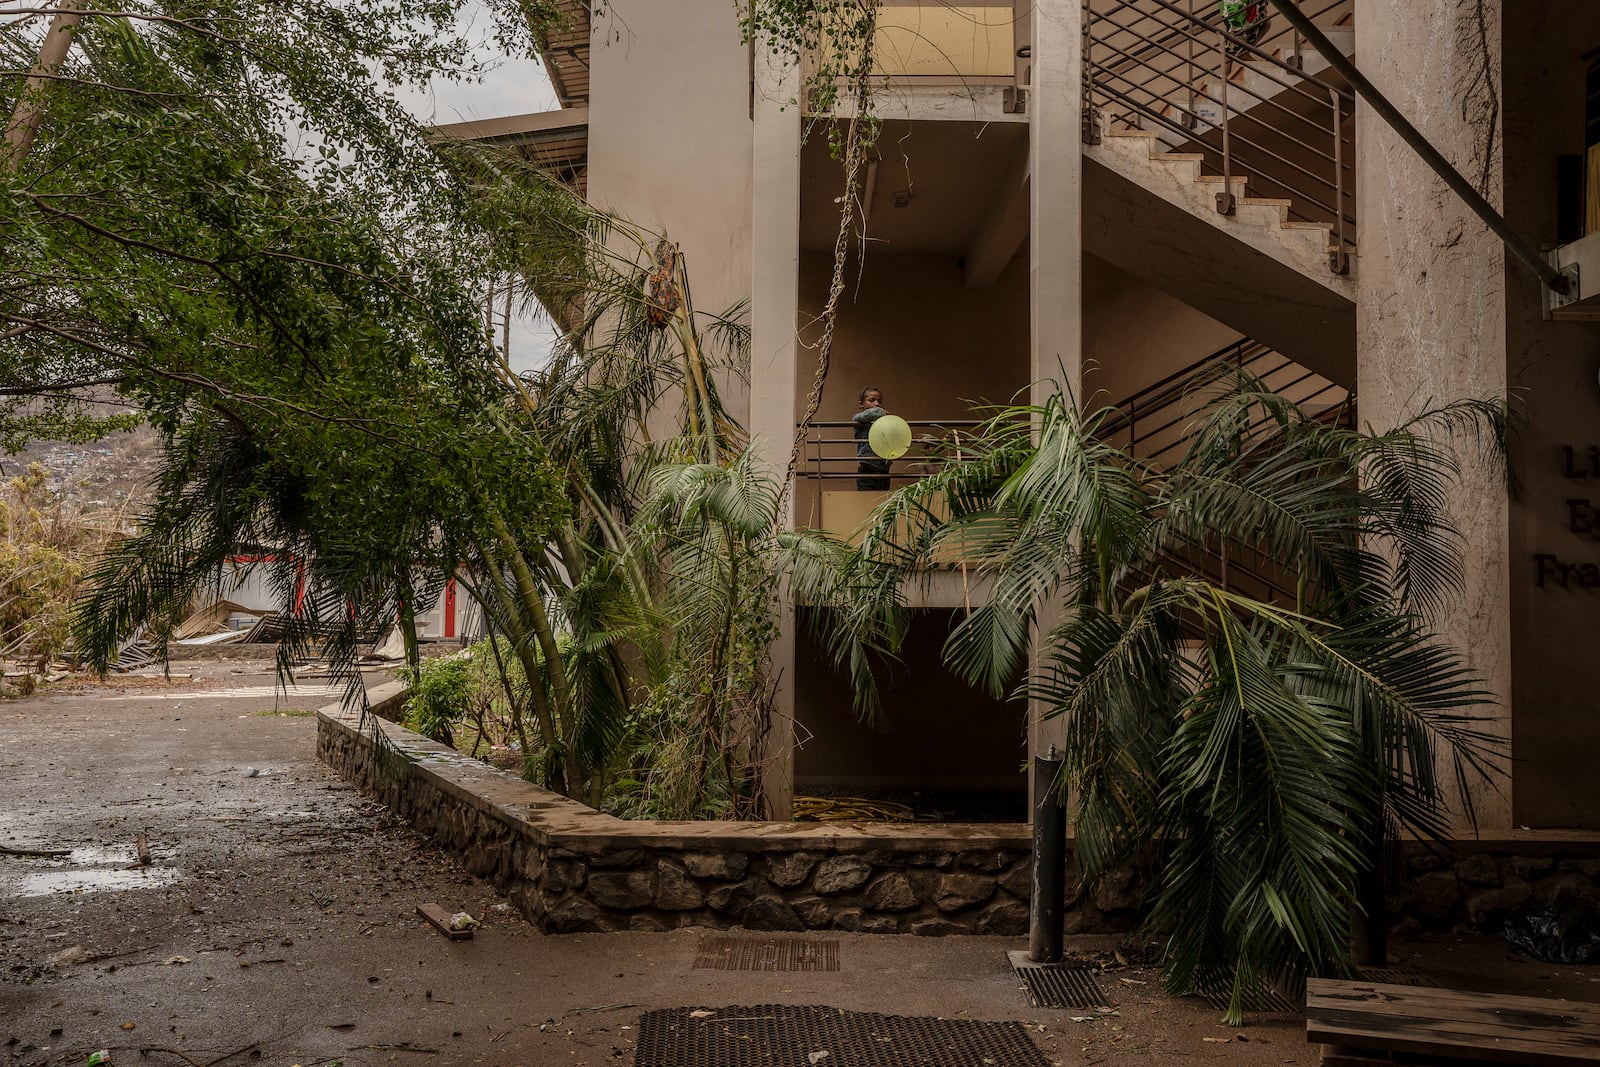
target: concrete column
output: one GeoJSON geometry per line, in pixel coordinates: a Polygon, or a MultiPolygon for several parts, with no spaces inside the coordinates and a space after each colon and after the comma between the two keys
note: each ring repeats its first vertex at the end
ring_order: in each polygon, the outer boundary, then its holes
{"type": "MultiPolygon", "coordinates": [[[[1081,394],[1083,249],[1082,208],[1082,5],[1080,0],[1040,0],[1032,6],[1032,82],[1027,101],[1030,132],[1030,288],[1032,397],[1038,403],[1059,387],[1081,394]]],[[[1030,706],[1030,746],[1036,754],[1065,739],[1063,721],[1042,719],[1043,705],[1030,706]]],[[[1052,611],[1041,617],[1041,629],[1050,626],[1052,611]]]]}
{"type": "MultiPolygon", "coordinates": [[[[787,469],[795,429],[799,256],[799,158],[801,138],[800,77],[798,64],[757,45],[755,58],[753,181],[750,432],[763,464],[776,478],[787,469]]],[[[793,799],[793,762],[796,618],[793,605],[786,597],[780,612],[779,636],[769,649],[770,666],[777,683],[773,715],[767,731],[763,768],[763,786],[771,818],[788,819],[793,799]]],[[[790,493],[780,523],[786,528],[793,526],[794,496],[790,493]]]]}
{"type": "MultiPolygon", "coordinates": [[[[1356,107],[1358,235],[1357,377],[1360,419],[1382,432],[1428,406],[1467,397],[1494,398],[1506,396],[1505,253],[1501,244],[1390,129],[1365,106],[1356,107]]],[[[1502,207],[1501,88],[1501,0],[1356,0],[1356,61],[1376,85],[1495,206],[1502,207]]],[[[1436,622],[1444,639],[1468,656],[1472,668],[1501,700],[1499,708],[1483,710],[1486,728],[1509,739],[1511,696],[1507,493],[1498,474],[1466,455],[1461,488],[1450,503],[1465,537],[1464,598],[1436,622]]],[[[1471,785],[1480,827],[1491,830],[1511,827],[1510,782],[1471,785]]],[[[1454,795],[1453,780],[1441,766],[1442,776],[1454,795]]]]}

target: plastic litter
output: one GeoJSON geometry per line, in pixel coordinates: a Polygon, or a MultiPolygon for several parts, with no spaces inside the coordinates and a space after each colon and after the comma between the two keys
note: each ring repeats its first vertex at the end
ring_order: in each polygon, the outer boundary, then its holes
{"type": "Polygon", "coordinates": [[[90,1054],[87,1061],[87,1067],[108,1067],[112,1063],[110,1050],[102,1049],[90,1054]]]}
{"type": "Polygon", "coordinates": [[[1511,915],[1506,921],[1503,933],[1505,940],[1520,954],[1545,962],[1568,964],[1600,963],[1600,914],[1573,909],[1557,912],[1551,908],[1511,915]]]}

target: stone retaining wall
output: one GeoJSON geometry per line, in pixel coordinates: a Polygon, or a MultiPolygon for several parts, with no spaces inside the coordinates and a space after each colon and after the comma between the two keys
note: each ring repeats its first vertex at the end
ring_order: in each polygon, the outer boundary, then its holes
{"type": "MultiPolygon", "coordinates": [[[[550,932],[629,929],[658,930],[688,925],[766,930],[840,930],[931,935],[966,933],[1017,935],[1027,932],[1031,841],[1023,825],[932,825],[626,821],[615,818],[501,772],[377,717],[362,725],[358,716],[333,705],[318,713],[318,756],[339,772],[462,857],[470,872],[493,882],[532,923],[550,932]],[[402,760],[375,758],[371,730],[382,729],[402,760]]],[[[1076,930],[1120,928],[1092,902],[1074,912],[1076,930]]],[[[396,704],[399,686],[376,689],[370,696],[382,715],[396,704]]]]}
{"type": "Polygon", "coordinates": [[[1531,831],[1508,840],[1458,842],[1448,850],[1433,850],[1416,843],[1406,848],[1407,878],[1400,894],[1391,904],[1397,931],[1440,930],[1477,930],[1498,933],[1511,913],[1532,908],[1575,909],[1593,912],[1600,911],[1600,843],[1593,834],[1531,831]]]}
{"type": "MultiPolygon", "coordinates": [[[[1017,824],[938,825],[624,821],[532,785],[378,717],[397,715],[404,689],[396,682],[368,694],[376,715],[366,721],[334,704],[318,712],[318,757],[462,858],[470,872],[493,882],[532,923],[549,932],[631,929],[660,930],[689,925],[791,931],[831,929],[884,933],[1020,935],[1027,930],[1031,843],[1028,828],[1017,824]],[[371,730],[387,735],[392,760],[376,754],[371,730]]],[[[1529,832],[1494,841],[1461,842],[1446,853],[1408,844],[1406,886],[1390,905],[1399,929],[1479,929],[1497,933],[1510,910],[1531,906],[1600,907],[1600,839],[1591,833],[1529,832]]],[[[1141,875],[1125,870],[1066,911],[1068,933],[1119,932],[1133,924],[1146,887],[1141,875]]]]}

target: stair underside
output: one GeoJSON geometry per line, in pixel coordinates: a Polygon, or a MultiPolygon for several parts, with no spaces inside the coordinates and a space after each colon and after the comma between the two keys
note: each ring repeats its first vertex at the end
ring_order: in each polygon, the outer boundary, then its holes
{"type": "Polygon", "coordinates": [[[1215,195],[1225,187],[1221,177],[1198,174],[1200,164],[1190,156],[1161,154],[1154,134],[1106,135],[1100,145],[1085,145],[1083,212],[1085,249],[1249,336],[1254,337],[1332,381],[1353,381],[1355,357],[1355,281],[1352,275],[1336,275],[1328,268],[1329,231],[1326,224],[1291,221],[1282,199],[1250,197],[1241,178],[1226,184],[1238,199],[1235,215],[1225,216],[1215,211],[1215,195]]]}

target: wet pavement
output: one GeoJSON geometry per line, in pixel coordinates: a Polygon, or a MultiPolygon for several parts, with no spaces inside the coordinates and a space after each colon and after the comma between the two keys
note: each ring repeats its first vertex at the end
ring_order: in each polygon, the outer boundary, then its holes
{"type": "MultiPolygon", "coordinates": [[[[693,968],[701,933],[542,936],[452,860],[315,762],[315,719],[304,713],[330,699],[322,687],[278,697],[262,670],[224,662],[197,664],[198,678],[171,684],[155,679],[0,703],[0,849],[69,850],[63,857],[0,857],[0,1065],[85,1064],[91,1051],[109,1048],[114,1065],[371,1064],[631,1064],[638,1017],[649,1008],[773,1003],[820,1004],[857,1011],[1024,1021],[1049,1060],[1062,1064],[1192,1062],[1247,1066],[1316,1063],[1299,1018],[1262,1016],[1243,1029],[1223,1028],[1205,1003],[1162,996],[1157,973],[1133,966],[1101,977],[1113,1014],[1028,1008],[1004,957],[1017,939],[840,935],[839,972],[726,972],[693,968]],[[428,900],[481,917],[485,925],[471,941],[449,942],[415,916],[415,907],[428,900]],[[145,834],[152,863],[137,867],[139,834],[145,834]]],[[[1600,1000],[1600,971],[1510,963],[1494,941],[1441,939],[1418,948],[1426,958],[1512,991],[1600,1000]]],[[[1107,939],[1073,939],[1079,950],[1109,951],[1107,939]]]]}

